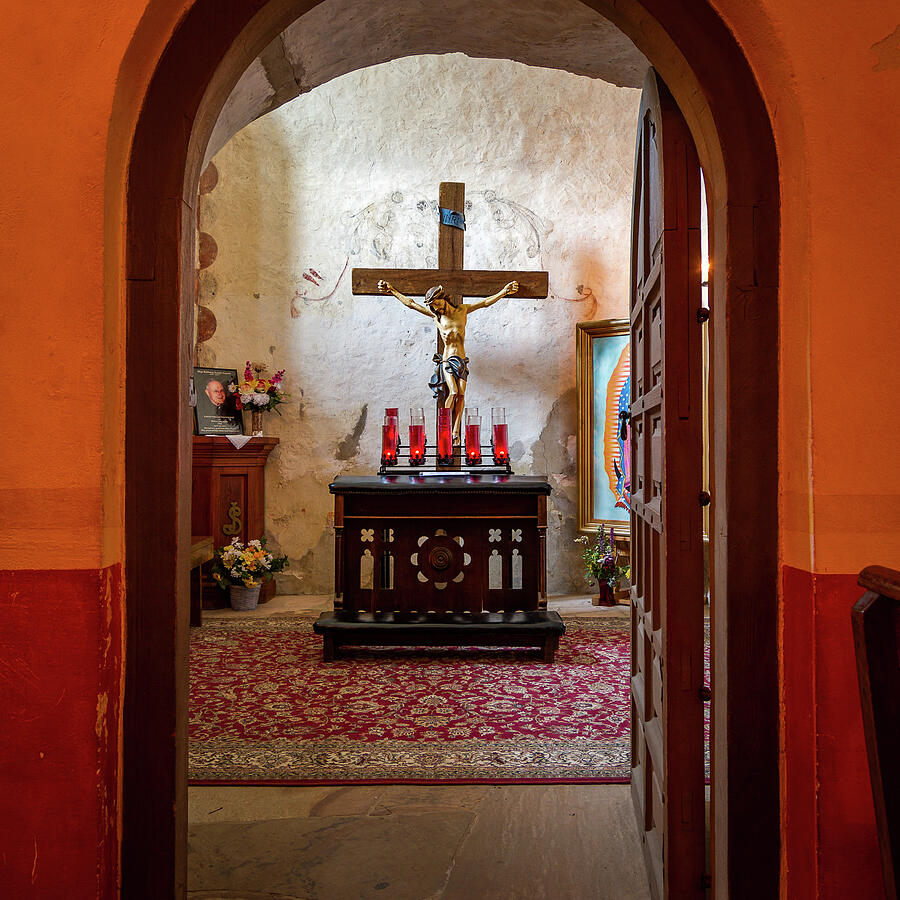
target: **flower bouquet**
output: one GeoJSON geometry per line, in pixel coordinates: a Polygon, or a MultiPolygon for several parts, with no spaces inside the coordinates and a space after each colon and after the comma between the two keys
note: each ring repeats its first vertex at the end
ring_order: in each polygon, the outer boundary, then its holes
{"type": "Polygon", "coordinates": [[[257,605],[262,581],[269,580],[289,565],[288,556],[277,557],[267,551],[265,539],[250,540],[245,547],[238,538],[233,538],[230,544],[216,550],[211,573],[213,578],[223,590],[229,589],[232,608],[244,610],[253,609],[257,605]]]}
{"type": "Polygon", "coordinates": [[[247,361],[245,367],[243,381],[230,386],[231,392],[236,394],[236,408],[249,410],[252,415],[252,434],[262,435],[261,415],[263,411],[274,410],[278,413],[277,406],[288,399],[288,395],[284,393],[281,386],[285,370],[279,370],[270,378],[262,377],[266,366],[247,361]]]}
{"type": "Polygon", "coordinates": [[[630,567],[619,565],[616,547],[614,527],[610,527],[608,535],[602,524],[592,543],[586,534],[574,540],[583,545],[582,555],[585,565],[587,577],[590,584],[597,582],[600,590],[599,605],[615,606],[613,592],[620,579],[630,573],[630,567]]]}

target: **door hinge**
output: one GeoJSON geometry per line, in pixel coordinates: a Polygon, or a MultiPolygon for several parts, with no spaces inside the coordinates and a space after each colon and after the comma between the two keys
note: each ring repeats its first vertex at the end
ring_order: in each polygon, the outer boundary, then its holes
{"type": "Polygon", "coordinates": [[[709,505],[711,501],[711,496],[709,492],[705,491],[701,491],[698,497],[699,503],[701,507],[705,507],[709,505]]]}
{"type": "Polygon", "coordinates": [[[710,317],[710,309],[703,307],[697,309],[696,314],[696,318],[698,323],[702,324],[708,321],[710,317]]]}
{"type": "Polygon", "coordinates": [[[710,874],[704,873],[701,877],[700,881],[700,885],[702,890],[707,890],[711,889],[712,885],[712,879],[710,874]]]}
{"type": "Polygon", "coordinates": [[[712,695],[711,690],[708,686],[704,685],[698,690],[699,697],[703,702],[707,702],[711,701],[712,695]]]}

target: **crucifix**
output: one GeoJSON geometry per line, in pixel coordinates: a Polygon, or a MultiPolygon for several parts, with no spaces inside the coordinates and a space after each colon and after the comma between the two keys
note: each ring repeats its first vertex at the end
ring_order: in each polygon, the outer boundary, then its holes
{"type": "Polygon", "coordinates": [[[429,384],[439,405],[451,410],[454,442],[459,443],[468,372],[468,361],[464,346],[466,322],[469,313],[488,306],[511,294],[524,298],[546,298],[548,294],[548,272],[542,271],[464,270],[465,188],[464,183],[441,183],[439,195],[439,244],[438,269],[353,269],[351,278],[353,295],[391,294],[407,307],[434,319],[437,329],[437,351],[433,358],[435,370],[429,384]],[[485,298],[473,303],[464,303],[465,296],[485,298]],[[408,294],[424,296],[424,303],[415,302],[408,294]]]}

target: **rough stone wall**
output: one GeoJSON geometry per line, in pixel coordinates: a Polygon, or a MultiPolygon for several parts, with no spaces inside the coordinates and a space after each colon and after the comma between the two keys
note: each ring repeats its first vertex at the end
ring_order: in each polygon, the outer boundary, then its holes
{"type": "Polygon", "coordinates": [[[214,158],[201,198],[200,225],[202,232],[198,363],[241,368],[247,359],[286,369],[290,402],[266,419],[266,432],[282,438],[267,468],[267,535],[292,559],[290,573],[279,578],[280,592],[327,593],[332,584],[331,481],[336,475],[372,473],[379,464],[382,409],[398,405],[403,429],[409,406],[425,406],[429,433],[433,437],[434,405],[427,387],[435,345],[434,326],[392,298],[350,296],[351,267],[435,267],[437,263],[437,193],[440,180],[466,182],[466,268],[548,269],[551,294],[547,300],[506,299],[470,317],[466,339],[471,372],[466,396],[470,406],[508,408],[514,471],[549,475],[553,485],[549,535],[549,591],[557,594],[586,588],[576,547],[576,455],[575,324],[582,320],[622,317],[627,311],[633,147],[640,92],[577,75],[515,63],[450,54],[406,58],[344,75],[288,103],[239,132],[214,158]]]}

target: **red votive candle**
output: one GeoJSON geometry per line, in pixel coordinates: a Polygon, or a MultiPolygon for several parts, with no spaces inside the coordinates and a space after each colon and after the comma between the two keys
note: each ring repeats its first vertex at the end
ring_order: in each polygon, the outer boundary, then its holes
{"type": "Polygon", "coordinates": [[[425,427],[424,423],[412,423],[409,427],[409,458],[411,462],[423,462],[425,453],[425,427]]]}
{"type": "Polygon", "coordinates": [[[505,464],[509,458],[508,433],[505,408],[492,408],[492,442],[494,462],[498,464],[505,464]]]}
{"type": "Polygon", "coordinates": [[[410,464],[419,464],[424,462],[425,452],[425,421],[424,408],[410,408],[409,413],[410,418],[409,431],[409,458],[410,464]]]}
{"type": "Polygon", "coordinates": [[[397,460],[399,436],[398,431],[398,417],[395,415],[387,415],[386,413],[384,420],[382,431],[382,463],[386,465],[395,465],[397,460]]]}
{"type": "Polygon", "coordinates": [[[442,407],[438,409],[437,430],[437,448],[438,458],[444,462],[452,460],[453,453],[452,448],[451,415],[450,410],[442,407]]]}
{"type": "Polygon", "coordinates": [[[382,429],[383,434],[382,449],[382,463],[388,465],[396,464],[397,456],[395,429],[393,426],[385,424],[382,429]]]}
{"type": "Polygon", "coordinates": [[[504,462],[509,458],[508,439],[508,427],[506,423],[493,425],[493,453],[495,461],[500,462],[504,462]]]}
{"type": "Polygon", "coordinates": [[[480,433],[480,417],[474,416],[469,418],[466,424],[466,456],[468,464],[477,464],[481,462],[480,433]]]}
{"type": "Polygon", "coordinates": [[[385,424],[393,424],[396,447],[398,451],[400,446],[399,433],[399,408],[385,408],[385,424]]]}

